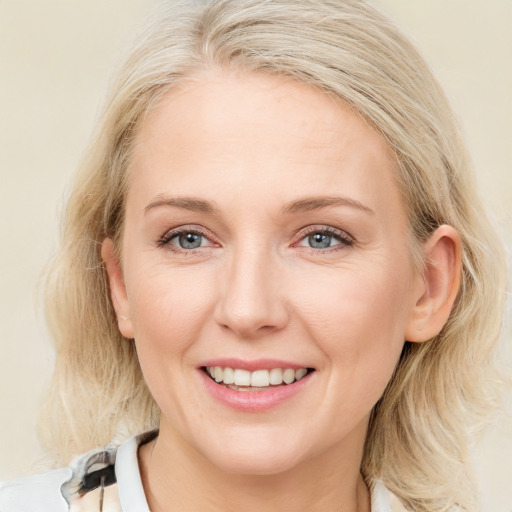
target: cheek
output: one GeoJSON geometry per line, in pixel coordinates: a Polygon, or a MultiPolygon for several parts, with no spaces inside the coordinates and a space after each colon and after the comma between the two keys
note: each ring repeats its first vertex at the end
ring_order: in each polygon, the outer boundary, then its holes
{"type": "Polygon", "coordinates": [[[211,313],[211,296],[204,283],[209,281],[198,272],[192,280],[189,274],[176,269],[147,265],[143,267],[133,267],[138,269],[137,275],[127,282],[127,290],[129,294],[130,309],[138,358],[147,385],[154,399],[165,416],[174,418],[174,422],[178,424],[187,416],[186,405],[182,398],[187,391],[184,387],[185,377],[194,370],[191,354],[195,343],[200,336],[205,320],[211,313]],[[138,276],[145,276],[141,280],[138,276]]]}
{"type": "Polygon", "coordinates": [[[169,388],[169,380],[174,374],[172,370],[187,367],[187,356],[191,347],[200,336],[200,331],[204,325],[204,319],[212,314],[212,298],[213,286],[204,286],[210,282],[201,272],[196,272],[192,279],[190,273],[179,269],[170,269],[164,265],[156,265],[132,266],[139,271],[127,279],[127,289],[136,346],[140,363],[147,382],[153,394],[157,396],[159,387],[169,388]]]}
{"type": "Polygon", "coordinates": [[[374,378],[381,374],[380,381],[384,386],[391,374],[402,349],[409,306],[408,280],[399,265],[384,265],[379,261],[374,265],[367,265],[363,267],[338,269],[323,279],[319,275],[297,291],[296,298],[302,304],[296,307],[302,311],[303,323],[308,326],[310,333],[332,366],[332,370],[352,382],[363,382],[371,374],[374,378]]]}

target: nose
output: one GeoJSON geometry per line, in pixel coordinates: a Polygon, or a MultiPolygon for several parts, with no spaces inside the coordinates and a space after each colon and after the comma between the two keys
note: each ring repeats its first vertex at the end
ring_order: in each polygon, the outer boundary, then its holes
{"type": "Polygon", "coordinates": [[[283,275],[274,259],[269,254],[244,252],[231,260],[226,272],[222,274],[223,281],[219,287],[220,297],[215,310],[215,319],[218,324],[243,338],[250,339],[258,338],[282,329],[286,326],[289,320],[289,314],[283,284],[283,275]]]}

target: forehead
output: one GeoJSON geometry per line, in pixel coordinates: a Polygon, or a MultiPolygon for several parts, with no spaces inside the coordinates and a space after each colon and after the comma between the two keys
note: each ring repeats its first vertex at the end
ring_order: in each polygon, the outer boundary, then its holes
{"type": "Polygon", "coordinates": [[[161,193],[188,194],[193,184],[195,194],[207,195],[210,200],[227,189],[234,193],[250,192],[252,197],[260,193],[263,197],[278,196],[284,201],[295,199],[294,195],[324,195],[346,190],[357,200],[367,199],[378,203],[384,186],[392,189],[395,196],[399,193],[395,184],[396,166],[392,153],[382,137],[356,113],[347,106],[315,88],[286,78],[253,73],[210,71],[178,90],[170,91],[147,116],[139,128],[133,154],[130,192],[149,196],[161,193]]]}

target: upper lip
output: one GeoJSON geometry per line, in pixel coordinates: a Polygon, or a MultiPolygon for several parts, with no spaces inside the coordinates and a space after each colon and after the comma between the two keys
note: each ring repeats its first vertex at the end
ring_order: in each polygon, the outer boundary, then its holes
{"type": "Polygon", "coordinates": [[[249,371],[253,371],[265,369],[269,370],[274,368],[289,369],[297,370],[303,368],[311,368],[311,366],[282,360],[272,359],[265,359],[245,360],[233,358],[218,358],[205,361],[198,366],[201,367],[212,367],[216,366],[224,368],[227,367],[235,369],[243,369],[249,371]]]}

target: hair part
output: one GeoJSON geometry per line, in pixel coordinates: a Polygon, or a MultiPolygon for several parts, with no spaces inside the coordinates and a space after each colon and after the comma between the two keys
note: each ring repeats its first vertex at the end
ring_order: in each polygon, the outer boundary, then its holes
{"type": "Polygon", "coordinates": [[[136,132],[146,113],[157,106],[163,95],[210,69],[230,69],[284,76],[315,87],[359,113],[385,139],[396,156],[398,182],[408,209],[411,232],[411,254],[417,269],[423,265],[422,245],[440,224],[451,224],[462,239],[462,282],[456,304],[441,334],[421,345],[406,342],[396,372],[372,414],[361,471],[369,485],[378,478],[412,510],[419,512],[446,511],[452,507],[465,511],[476,510],[475,488],[468,451],[469,434],[483,422],[490,407],[497,399],[493,355],[501,327],[505,295],[505,269],[503,251],[476,194],[471,162],[446,98],[418,52],[386,17],[362,0],[221,0],[210,2],[189,1],[162,7],[138,39],[114,85],[97,133],[78,174],[65,213],[61,247],[47,276],[47,314],[57,353],[56,368],[44,413],[42,438],[46,446],[59,452],[65,461],[73,454],[107,443],[121,431],[132,434],[158,425],[159,411],[144,382],[133,343],[120,335],[109,295],[108,283],[100,252],[104,237],[111,237],[118,248],[123,229],[124,204],[129,178],[130,156],[136,132]]]}

